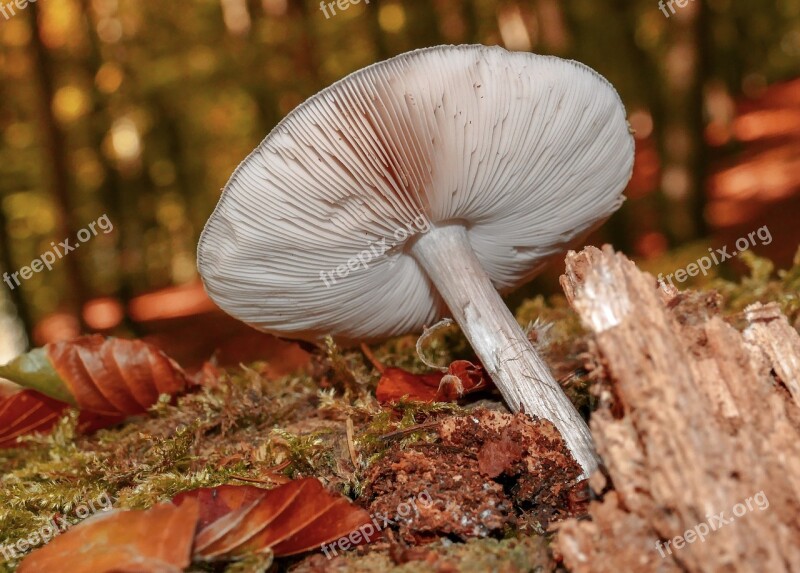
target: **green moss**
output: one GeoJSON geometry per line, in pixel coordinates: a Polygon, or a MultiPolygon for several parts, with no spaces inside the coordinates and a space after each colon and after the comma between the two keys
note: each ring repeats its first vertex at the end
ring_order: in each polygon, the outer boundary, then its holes
{"type": "Polygon", "coordinates": [[[353,370],[353,366],[351,362],[353,358],[353,352],[347,355],[343,354],[330,336],[325,339],[325,349],[332,374],[331,378],[334,387],[346,396],[352,393],[358,394],[360,388],[360,384],[353,370]]]}
{"type": "MultiPolygon", "coordinates": [[[[423,349],[428,362],[446,367],[454,360],[463,359],[467,360],[474,359],[474,353],[465,337],[457,325],[438,328],[427,336],[423,349]]],[[[391,339],[376,348],[374,352],[377,359],[389,366],[401,368],[418,374],[431,372],[431,368],[426,365],[419,357],[416,351],[417,335],[411,335],[391,339]]]]}
{"type": "Polygon", "coordinates": [[[749,274],[738,281],[729,281],[720,279],[712,282],[711,286],[720,292],[724,298],[727,311],[735,313],[744,310],[747,306],[756,302],[766,303],[771,302],[777,303],[793,325],[800,330],[800,249],[798,249],[793,262],[793,267],[787,270],[781,270],[775,273],[774,264],[767,259],[758,257],[749,251],[743,252],[740,257],[749,269],[749,274]]]}
{"type": "Polygon", "coordinates": [[[274,465],[276,456],[268,446],[273,427],[278,423],[288,423],[315,411],[317,385],[307,376],[286,377],[279,380],[266,380],[255,367],[242,368],[222,377],[218,386],[201,390],[181,398],[174,404],[160,401],[148,415],[130,419],[123,425],[85,437],[76,433],[77,412],[69,411],[49,436],[26,436],[24,448],[0,450],[0,544],[12,543],[38,529],[56,513],[67,514],[78,505],[106,492],[120,508],[147,508],[184,490],[233,482],[236,477],[259,477],[265,466],[274,465]]]}
{"type": "MultiPolygon", "coordinates": [[[[263,483],[266,488],[287,478],[315,476],[352,498],[362,493],[367,470],[393,445],[404,447],[436,440],[436,420],[468,411],[455,404],[402,401],[389,409],[380,407],[373,392],[380,375],[357,349],[340,349],[330,341],[312,369],[314,375],[303,373],[277,378],[266,377],[264,364],[256,363],[224,372],[212,387],[201,388],[174,401],[165,396],[145,415],[130,419],[125,424],[86,436],[77,433],[77,412],[68,411],[49,436],[26,436],[25,447],[0,451],[0,544],[12,543],[43,526],[55,513],[68,515],[76,506],[107,492],[117,508],[147,508],[182,491],[228,483],[263,483]],[[354,425],[348,437],[348,420],[354,425]]],[[[591,376],[581,369],[589,338],[562,296],[529,299],[516,312],[521,325],[533,325],[528,335],[545,356],[573,401],[586,411],[591,407],[591,376]]],[[[734,317],[752,301],[778,302],[796,326],[800,326],[800,251],[792,269],[775,273],[770,262],[745,253],[741,256],[751,272],[739,282],[715,279],[710,283],[724,295],[726,311],[734,317]]],[[[463,544],[438,543],[427,547],[442,559],[451,560],[460,571],[546,571],[546,541],[536,537],[505,540],[478,540],[463,544]]],[[[426,358],[444,366],[455,358],[471,358],[471,352],[457,326],[434,332],[425,343],[426,358]]],[[[416,356],[416,336],[396,338],[372,349],[383,363],[417,372],[431,372],[416,356]]],[[[366,556],[346,555],[347,571],[434,571],[436,566],[419,560],[396,567],[382,550],[366,556]]],[[[255,561],[230,564],[229,573],[269,567],[269,558],[253,557],[255,561]]],[[[0,573],[12,573],[16,564],[0,562],[0,573]]],[[[209,570],[204,564],[194,564],[194,571],[209,570]]],[[[284,568],[289,562],[280,559],[276,567],[284,568]]]]}
{"type": "Polygon", "coordinates": [[[272,434],[279,439],[291,462],[289,476],[293,478],[315,475],[325,475],[336,470],[336,458],[332,449],[332,438],[334,434],[333,430],[328,428],[304,434],[295,434],[279,429],[274,429],[272,434]]]}
{"type": "MultiPolygon", "coordinates": [[[[738,279],[722,278],[729,265],[725,263],[711,268],[706,276],[701,274],[695,277],[690,277],[683,283],[675,283],[682,290],[689,288],[708,290],[716,290],[724,296],[726,310],[730,313],[737,313],[743,310],[746,306],[755,302],[777,302],[794,326],[800,329],[800,249],[797,250],[791,269],[775,271],[775,266],[770,260],[759,257],[751,251],[745,251],[738,255],[737,259],[744,263],[748,269],[749,273],[738,279]]],[[[639,263],[639,267],[657,277],[659,273],[666,275],[695,262],[702,257],[708,255],[706,243],[695,243],[681,249],[673,251],[656,260],[639,263]]]]}
{"type": "Polygon", "coordinates": [[[385,410],[376,415],[358,435],[356,441],[360,450],[367,460],[367,467],[381,458],[391,444],[398,443],[403,447],[415,443],[432,441],[436,435],[436,429],[432,426],[409,432],[403,431],[413,428],[442,415],[461,413],[465,411],[456,404],[442,403],[426,403],[403,400],[393,406],[393,410],[385,410]]]}
{"type": "Polygon", "coordinates": [[[264,554],[260,554],[248,556],[242,560],[231,563],[225,569],[225,573],[266,573],[273,566],[274,558],[271,552],[264,554]]]}

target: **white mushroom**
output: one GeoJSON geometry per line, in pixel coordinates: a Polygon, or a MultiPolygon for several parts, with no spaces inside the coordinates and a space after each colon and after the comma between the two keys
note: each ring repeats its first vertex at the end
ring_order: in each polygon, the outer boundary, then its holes
{"type": "Polygon", "coordinates": [[[451,312],[510,407],[553,421],[587,476],[597,465],[589,430],[498,295],[528,281],[549,260],[583,237],[618,208],[633,165],[633,144],[620,98],[610,84],[590,68],[572,61],[484,46],[442,46],[407,53],[356,72],[315,95],[287,116],[234,172],[202,234],[198,250],[198,266],[209,295],[224,311],[263,331],[312,340],[329,334],[344,340],[371,340],[418,330],[451,312]]]}

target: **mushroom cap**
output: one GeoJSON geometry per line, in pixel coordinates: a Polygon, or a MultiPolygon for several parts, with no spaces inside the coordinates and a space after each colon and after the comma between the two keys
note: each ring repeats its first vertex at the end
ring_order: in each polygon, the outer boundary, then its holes
{"type": "Polygon", "coordinates": [[[504,293],[526,282],[552,257],[563,252],[610,216],[623,202],[622,192],[632,173],[634,145],[621,99],[608,81],[587,66],[568,60],[477,45],[433,47],[406,53],[355,72],[313,96],[290,113],[235,170],[201,236],[198,248],[198,266],[208,294],[224,311],[262,331],[313,341],[328,334],[343,340],[369,340],[420,330],[448,312],[427,274],[407,252],[411,241],[430,228],[456,223],[465,225],[472,248],[497,289],[504,293]]]}

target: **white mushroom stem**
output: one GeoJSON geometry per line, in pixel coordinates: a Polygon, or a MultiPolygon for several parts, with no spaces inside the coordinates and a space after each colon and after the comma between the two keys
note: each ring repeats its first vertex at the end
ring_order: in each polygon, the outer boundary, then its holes
{"type": "Polygon", "coordinates": [[[509,406],[514,411],[521,411],[549,420],[556,426],[574,457],[583,469],[583,477],[588,477],[597,467],[598,463],[589,428],[554,378],[548,367],[538,354],[494,287],[471,247],[465,227],[458,225],[451,225],[432,229],[418,239],[411,248],[411,254],[427,273],[509,406]]]}

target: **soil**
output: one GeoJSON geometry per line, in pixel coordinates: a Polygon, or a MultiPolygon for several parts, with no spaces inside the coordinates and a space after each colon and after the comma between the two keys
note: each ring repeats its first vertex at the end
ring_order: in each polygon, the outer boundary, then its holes
{"type": "MultiPolygon", "coordinates": [[[[194,566],[192,571],[395,572],[549,572],[562,570],[561,558],[573,571],[709,570],[738,551],[740,569],[765,554],[778,563],[795,563],[797,492],[795,459],[799,388],[797,362],[787,358],[798,350],[800,263],[775,279],[768,262],[752,260],[753,274],[740,284],[718,283],[715,291],[655,294],[655,280],[618,254],[588,250],[582,257],[571,256],[573,272],[564,280],[571,310],[564,301],[530,300],[518,313],[521,324],[539,318],[528,333],[583,413],[592,412],[592,428],[607,469],[592,476],[592,493],[551,423],[507,411],[500,400],[466,396],[459,403],[402,401],[386,407],[374,397],[380,375],[361,351],[325,344],[290,372],[260,361],[224,368],[207,363],[193,379],[199,385],[174,401],[162,400],[147,413],[95,434],[81,435],[75,411],[63,417],[50,435],[28,437],[19,448],[0,450],[0,545],[22,538],[57,514],[68,515],[78,503],[107,492],[118,509],[146,509],[183,491],[225,484],[271,487],[310,476],[365,508],[383,528],[380,540],[328,557],[319,552],[271,561],[194,566]],[[670,560],[660,560],[651,541],[685,532],[703,517],[696,512],[711,498],[721,510],[762,490],[768,493],[773,506],[670,560]],[[619,317],[618,328],[593,325],[592,318],[619,317]],[[642,558],[657,569],[637,568],[642,558]],[[650,545],[647,553],[630,540],[650,545]],[[759,404],[760,408],[737,408],[739,404],[759,404]],[[693,464],[678,462],[691,453],[693,464]],[[601,281],[620,279],[610,287],[601,281]]],[[[416,337],[402,337],[371,350],[383,364],[417,373],[429,372],[414,354],[416,337]]],[[[440,364],[473,358],[458,333],[446,332],[428,342],[428,359],[440,364]]],[[[19,561],[0,562],[0,572],[13,572],[19,561]]]]}

